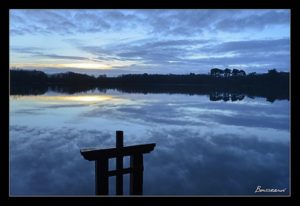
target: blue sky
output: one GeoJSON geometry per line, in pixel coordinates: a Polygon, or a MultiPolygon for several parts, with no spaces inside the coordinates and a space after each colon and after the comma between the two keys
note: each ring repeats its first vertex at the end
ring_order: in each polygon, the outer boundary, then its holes
{"type": "Polygon", "coordinates": [[[106,9],[98,10],[26,10],[12,9],[10,13],[10,67],[16,67],[26,69],[36,69],[51,73],[71,71],[92,74],[105,74],[112,76],[128,73],[178,73],[183,74],[192,72],[197,73],[208,73],[211,67],[244,69],[247,73],[252,72],[265,72],[269,69],[276,68],[281,71],[290,71],[290,10],[243,10],[239,9],[229,10],[196,9],[190,10],[185,9],[177,10],[110,10],[106,9]]]}

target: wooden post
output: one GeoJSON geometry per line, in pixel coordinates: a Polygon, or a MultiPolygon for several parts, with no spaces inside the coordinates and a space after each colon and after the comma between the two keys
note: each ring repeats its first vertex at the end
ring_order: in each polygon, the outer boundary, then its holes
{"type": "Polygon", "coordinates": [[[108,158],[101,158],[95,161],[95,167],[96,185],[96,195],[108,195],[108,190],[109,186],[108,182],[109,178],[108,173],[108,158]]]}
{"type": "Polygon", "coordinates": [[[142,195],[143,193],[143,154],[139,153],[140,154],[135,154],[130,157],[130,167],[131,167],[133,171],[130,174],[130,195],[142,195]]]}
{"type": "Polygon", "coordinates": [[[123,131],[116,131],[116,148],[100,149],[81,149],[80,152],[85,159],[91,161],[95,161],[95,178],[96,180],[95,185],[96,195],[108,195],[109,187],[109,176],[116,176],[116,195],[123,195],[123,175],[129,173],[130,173],[130,195],[143,195],[143,154],[152,152],[156,144],[155,143],[129,146],[124,147],[123,138],[123,131]],[[116,158],[116,170],[108,171],[109,167],[109,158],[116,158]],[[130,168],[123,168],[123,156],[130,156],[130,168]]]}
{"type": "MultiPolygon", "coordinates": [[[[123,174],[119,173],[121,174],[116,175],[116,194],[119,195],[123,195],[123,174]]],[[[123,131],[116,131],[116,146],[117,150],[122,148],[123,146],[123,131]]],[[[123,168],[123,156],[119,155],[116,158],[116,169],[117,171],[121,171],[123,168]]]]}

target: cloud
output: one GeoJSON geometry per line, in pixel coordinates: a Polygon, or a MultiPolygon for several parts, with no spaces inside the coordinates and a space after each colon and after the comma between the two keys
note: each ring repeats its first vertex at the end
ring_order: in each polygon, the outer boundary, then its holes
{"type": "Polygon", "coordinates": [[[246,30],[253,29],[259,30],[264,29],[270,26],[277,25],[289,25],[290,21],[290,12],[287,10],[270,10],[272,11],[263,12],[260,14],[252,14],[248,16],[242,17],[226,17],[220,21],[215,26],[216,30],[220,30],[230,32],[238,32],[242,30],[246,30]]]}
{"type": "Polygon", "coordinates": [[[58,128],[54,129],[48,128],[35,128],[24,126],[10,126],[10,195],[62,195],[67,194],[78,195],[83,195],[94,194],[94,164],[83,159],[80,153],[80,149],[90,147],[96,145],[104,147],[112,147],[113,143],[108,133],[104,133],[100,131],[90,130],[78,130],[70,128],[58,128]],[[33,139],[27,137],[34,137],[33,139]]]}
{"type": "Polygon", "coordinates": [[[150,174],[145,176],[145,191],[149,194],[153,194],[182,195],[186,194],[203,195],[252,195],[257,185],[262,185],[271,187],[288,188],[288,153],[289,149],[287,144],[274,143],[270,143],[259,140],[255,137],[247,138],[242,138],[231,134],[215,135],[203,135],[198,132],[183,129],[152,132],[152,138],[157,141],[157,146],[154,152],[147,156],[148,160],[145,164],[145,173],[150,174]],[[157,179],[154,183],[152,178],[157,179]],[[156,185],[159,181],[159,186],[156,185]]]}
{"type": "Polygon", "coordinates": [[[24,46],[20,47],[13,46],[10,48],[10,52],[11,51],[22,54],[29,54],[36,55],[40,55],[44,54],[42,52],[43,49],[38,47],[22,47],[24,46]]]}
{"type": "Polygon", "coordinates": [[[284,25],[288,26],[290,21],[289,16],[290,14],[288,10],[257,10],[219,9],[191,9],[189,10],[165,10],[161,11],[157,10],[152,11],[150,10],[141,11],[149,23],[149,28],[153,34],[160,34],[178,36],[192,36],[202,34],[206,32],[212,33],[221,32],[241,32],[245,30],[251,30],[264,29],[271,26],[278,25],[284,25]]]}
{"type": "Polygon", "coordinates": [[[54,34],[65,35],[77,33],[90,33],[108,31],[116,31],[129,28],[136,24],[135,22],[140,20],[136,15],[132,14],[126,14],[126,10],[121,11],[115,10],[59,10],[47,9],[33,10],[27,9],[25,10],[12,10],[10,14],[11,22],[11,30],[13,34],[22,34],[22,35],[27,33],[32,34],[54,34]]]}
{"type": "Polygon", "coordinates": [[[146,17],[150,25],[151,29],[151,33],[158,34],[170,35],[179,36],[191,36],[195,35],[200,34],[209,29],[216,20],[224,15],[230,11],[228,10],[165,10],[161,12],[157,10],[153,12],[151,11],[145,11],[146,17]]]}
{"type": "Polygon", "coordinates": [[[285,70],[284,68],[290,68],[290,40],[285,38],[284,39],[268,40],[260,40],[238,41],[223,42],[217,43],[207,44],[201,47],[186,53],[182,59],[181,57],[179,63],[186,65],[203,65],[209,68],[216,66],[219,67],[238,67],[246,69],[253,69],[257,68],[262,70],[265,68],[277,68],[285,70]],[[189,53],[191,57],[188,56],[189,53]]]}
{"type": "Polygon", "coordinates": [[[96,32],[119,31],[131,29],[140,29],[144,30],[149,34],[160,34],[180,36],[193,36],[207,31],[211,32],[220,31],[238,32],[247,29],[263,29],[269,26],[276,25],[288,25],[290,21],[288,10],[231,10],[205,9],[175,10],[167,10],[12,10],[10,16],[12,23],[11,31],[15,34],[21,34],[30,33],[32,34],[41,33],[45,34],[56,33],[63,35],[78,32],[96,32]]]}
{"type": "Polygon", "coordinates": [[[101,46],[81,46],[78,48],[82,50],[98,56],[97,58],[101,60],[138,60],[141,62],[151,64],[159,64],[173,60],[180,61],[180,57],[184,57],[189,50],[192,50],[192,48],[200,45],[204,45],[211,41],[207,40],[187,40],[183,39],[165,40],[144,39],[144,40],[131,41],[130,43],[117,43],[101,46]]]}
{"type": "Polygon", "coordinates": [[[232,52],[241,53],[246,53],[248,54],[260,52],[267,53],[271,53],[284,52],[289,54],[290,48],[290,39],[286,38],[282,38],[284,39],[266,40],[257,40],[237,41],[223,42],[216,44],[205,46],[204,47],[199,49],[199,51],[210,52],[215,54],[216,53],[232,52]]]}
{"type": "MultiPolygon", "coordinates": [[[[187,194],[202,195],[255,195],[253,192],[258,185],[269,188],[289,188],[289,144],[275,141],[269,142],[257,137],[246,134],[242,137],[229,133],[225,133],[221,135],[198,130],[166,128],[159,130],[151,128],[147,132],[147,136],[142,138],[144,142],[155,142],[156,146],[153,152],[144,156],[144,195],[183,195],[187,194]]],[[[57,128],[17,126],[10,126],[10,194],[15,195],[94,195],[94,164],[83,159],[79,152],[80,149],[97,145],[105,148],[114,146],[114,137],[105,131],[78,129],[66,127],[57,128]]]]}
{"type": "Polygon", "coordinates": [[[281,69],[288,68],[290,67],[290,40],[286,38],[282,39],[270,40],[258,40],[238,41],[222,42],[216,43],[210,40],[201,40],[197,39],[191,40],[178,39],[170,40],[155,40],[151,39],[127,43],[117,43],[107,46],[83,46],[79,48],[83,50],[99,57],[96,58],[103,60],[121,60],[119,61],[133,60],[137,61],[141,64],[151,67],[159,66],[161,68],[172,70],[179,66],[184,67],[188,66],[191,70],[207,71],[214,66],[229,67],[227,66],[246,68],[260,68],[260,69],[273,67],[281,69]]]}
{"type": "MultiPolygon", "coordinates": [[[[97,106],[92,110],[81,114],[82,117],[105,117],[109,118],[113,116],[115,119],[122,120],[125,118],[135,123],[156,127],[160,125],[177,126],[201,126],[214,127],[217,125],[224,125],[242,127],[261,129],[272,129],[276,130],[289,131],[290,127],[289,119],[289,115],[286,110],[284,105],[272,105],[272,107],[268,104],[259,105],[253,104],[222,104],[210,102],[208,106],[207,103],[193,103],[183,100],[179,103],[176,95],[168,95],[166,94],[160,98],[168,98],[168,101],[162,102],[145,102],[141,103],[137,102],[135,104],[121,107],[116,106],[110,107],[97,106]],[[178,105],[176,106],[169,106],[173,103],[178,105]],[[274,115],[274,111],[276,111],[276,115],[274,115]]],[[[195,98],[199,98],[199,96],[195,94],[195,98]]]]}
{"type": "Polygon", "coordinates": [[[42,54],[44,55],[39,55],[37,56],[43,57],[47,57],[53,59],[64,59],[79,60],[90,60],[89,58],[76,56],[67,56],[63,55],[49,54],[42,54]]]}
{"type": "Polygon", "coordinates": [[[17,52],[15,53],[26,54],[24,55],[28,54],[33,57],[45,57],[51,59],[57,59],[74,60],[82,60],[97,61],[92,59],[80,56],[74,56],[62,55],[52,54],[48,54],[44,52],[47,49],[36,47],[13,47],[12,46],[11,51],[17,52]]]}
{"type": "Polygon", "coordinates": [[[56,33],[62,35],[73,33],[77,28],[77,24],[70,19],[73,13],[68,10],[58,10],[36,9],[34,10],[26,9],[24,10],[12,10],[10,14],[12,20],[11,24],[11,28],[18,30],[24,34],[28,33],[34,35],[40,34],[47,35],[56,33]],[[20,18],[22,18],[22,24],[13,17],[17,15],[20,18]]]}

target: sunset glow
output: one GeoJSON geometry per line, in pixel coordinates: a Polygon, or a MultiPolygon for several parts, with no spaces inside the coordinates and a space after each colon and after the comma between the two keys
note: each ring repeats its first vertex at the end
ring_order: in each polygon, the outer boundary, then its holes
{"type": "Polygon", "coordinates": [[[85,69],[111,69],[112,67],[113,66],[103,64],[95,63],[70,63],[68,64],[61,64],[61,67],[80,68],[85,69]]]}

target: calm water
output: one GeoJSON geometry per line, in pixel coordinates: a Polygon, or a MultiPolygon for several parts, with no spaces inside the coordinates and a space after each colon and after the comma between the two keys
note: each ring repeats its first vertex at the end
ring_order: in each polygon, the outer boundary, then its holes
{"type": "MultiPolygon", "coordinates": [[[[10,195],[94,195],[94,163],[83,159],[79,152],[81,148],[94,147],[106,148],[115,146],[115,130],[124,130],[124,145],[129,145],[151,143],[157,143],[154,151],[149,154],[144,155],[144,195],[255,195],[263,193],[253,193],[259,185],[263,188],[286,189],[286,193],[272,193],[272,195],[289,194],[290,108],[290,102],[286,100],[278,100],[272,103],[267,101],[263,98],[245,98],[239,101],[210,101],[209,96],[174,94],[134,94],[122,93],[112,90],[103,93],[96,91],[71,95],[52,92],[37,96],[10,96],[10,195]]],[[[129,175],[124,176],[124,191],[128,194],[129,175]]],[[[114,194],[115,178],[110,178],[110,193],[114,194]]],[[[114,161],[110,161],[110,169],[114,168],[114,161]]],[[[128,159],[125,157],[125,166],[128,166],[128,159]]]]}

